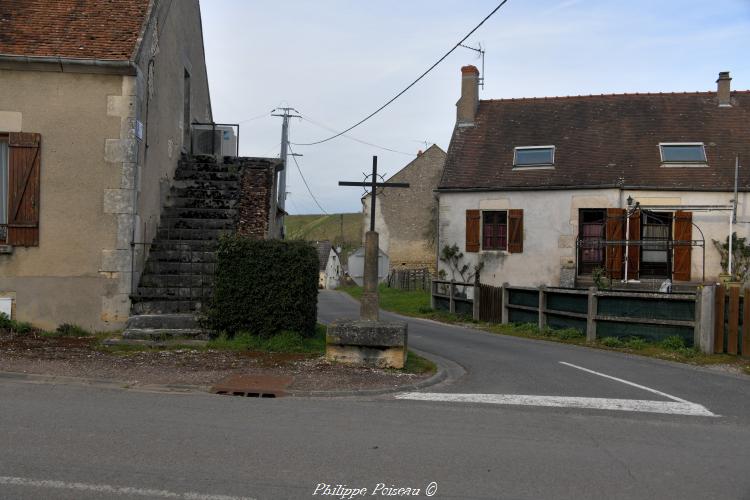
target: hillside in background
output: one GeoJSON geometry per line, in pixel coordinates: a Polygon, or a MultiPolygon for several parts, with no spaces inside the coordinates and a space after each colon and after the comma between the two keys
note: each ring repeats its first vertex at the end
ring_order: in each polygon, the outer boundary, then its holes
{"type": "Polygon", "coordinates": [[[362,245],[362,213],[346,213],[340,214],[322,215],[318,214],[310,215],[294,215],[284,216],[287,239],[312,241],[329,240],[335,245],[342,247],[344,258],[362,245]]]}

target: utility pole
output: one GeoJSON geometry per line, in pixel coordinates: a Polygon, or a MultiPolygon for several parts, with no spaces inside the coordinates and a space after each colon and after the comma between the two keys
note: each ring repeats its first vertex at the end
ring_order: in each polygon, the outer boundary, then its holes
{"type": "MultiPolygon", "coordinates": [[[[287,159],[289,118],[294,117],[302,117],[297,114],[291,114],[292,112],[299,113],[296,109],[289,107],[282,107],[272,110],[272,116],[278,116],[283,118],[282,124],[281,143],[280,158],[283,163],[284,167],[280,172],[276,183],[277,205],[281,210],[285,210],[285,204],[287,192],[286,189],[286,183],[287,159]],[[277,111],[281,113],[273,113],[277,111]]],[[[282,215],[278,225],[280,232],[279,236],[284,240],[283,217],[282,215]]]]}

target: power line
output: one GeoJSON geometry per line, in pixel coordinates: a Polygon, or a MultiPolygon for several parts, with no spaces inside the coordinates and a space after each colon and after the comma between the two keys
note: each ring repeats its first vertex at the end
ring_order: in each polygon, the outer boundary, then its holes
{"type": "Polygon", "coordinates": [[[271,112],[267,112],[260,115],[255,116],[238,122],[239,124],[243,123],[260,119],[271,115],[271,112]]]}
{"type": "MultiPolygon", "coordinates": [[[[365,141],[354,137],[349,135],[344,134],[343,137],[345,137],[356,142],[360,143],[383,150],[412,157],[417,155],[414,153],[409,153],[389,148],[365,141]]],[[[335,133],[338,132],[332,128],[321,123],[315,121],[304,115],[300,118],[312,124],[335,133]]],[[[297,145],[304,145],[297,143],[291,143],[297,145]]]]}
{"type": "Polygon", "coordinates": [[[358,122],[343,131],[324,139],[309,143],[296,143],[300,146],[308,146],[320,144],[329,141],[342,135],[350,131],[368,120],[387,107],[417,83],[437,66],[453,52],[476,31],[491,17],[502,7],[509,1],[504,0],[465,36],[414,81],[388,101],[373,112],[358,122]]]}
{"type": "Polygon", "coordinates": [[[304,184],[308,192],[315,203],[325,215],[330,215],[320,204],[310,188],[304,176],[296,159],[296,156],[292,148],[290,143],[288,143],[291,152],[291,156],[301,177],[304,184]]]}

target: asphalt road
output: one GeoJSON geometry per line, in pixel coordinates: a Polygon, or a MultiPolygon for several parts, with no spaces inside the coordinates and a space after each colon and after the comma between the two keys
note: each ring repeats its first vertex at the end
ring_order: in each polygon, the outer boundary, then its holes
{"type": "MultiPolygon", "coordinates": [[[[0,379],[0,499],[55,498],[180,498],[227,500],[238,498],[311,498],[319,483],[368,489],[368,499],[378,484],[422,490],[434,482],[438,488],[434,498],[655,498],[750,498],[750,430],[747,379],[646,359],[564,345],[499,336],[417,320],[410,320],[410,345],[456,362],[449,364],[455,379],[422,391],[451,395],[526,395],[662,401],[686,400],[720,416],[691,416],[643,412],[497,404],[401,400],[391,395],[364,398],[314,399],[258,399],[153,393],[63,385],[32,384],[0,379]],[[592,373],[559,363],[563,361],[598,373],[592,373]],[[644,389],[602,375],[642,385],[644,389]]],[[[321,320],[356,315],[357,304],[341,294],[324,292],[319,300],[321,320]]]]}

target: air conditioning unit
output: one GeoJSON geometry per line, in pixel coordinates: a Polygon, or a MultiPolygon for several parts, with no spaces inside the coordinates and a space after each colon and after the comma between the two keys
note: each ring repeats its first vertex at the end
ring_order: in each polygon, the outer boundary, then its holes
{"type": "Polygon", "coordinates": [[[192,154],[199,155],[213,155],[221,157],[227,156],[232,157],[237,157],[237,137],[233,127],[220,125],[197,125],[192,125],[192,154]]]}

